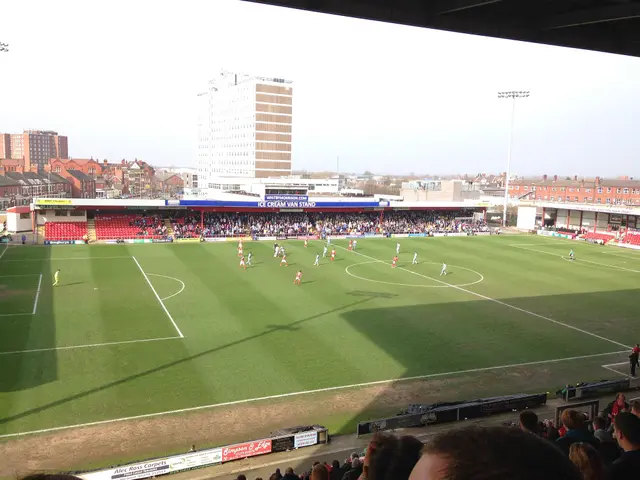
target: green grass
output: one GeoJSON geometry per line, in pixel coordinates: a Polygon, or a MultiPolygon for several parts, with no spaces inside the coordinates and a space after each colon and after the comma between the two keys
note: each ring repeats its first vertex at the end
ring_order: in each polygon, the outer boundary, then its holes
{"type": "MultiPolygon", "coordinates": [[[[315,253],[321,253],[321,242],[311,242],[306,250],[301,241],[286,241],[290,267],[279,267],[269,242],[247,242],[244,253],[252,250],[254,267],[245,272],[239,268],[234,243],[164,245],[17,247],[8,249],[0,260],[0,435],[343,385],[618,351],[624,347],[526,313],[532,312],[629,346],[640,338],[640,325],[637,321],[640,256],[632,252],[555,240],[520,236],[459,238],[401,239],[400,269],[390,269],[396,239],[361,239],[356,254],[338,247],[338,259],[312,268],[315,253]],[[185,338],[145,341],[179,336],[132,257],[136,257],[161,299],[179,292],[184,281],[184,291],[164,302],[185,338]],[[41,273],[43,278],[35,316],[31,314],[41,273]],[[52,275],[60,267],[62,285],[52,288],[52,275]],[[297,268],[304,271],[302,286],[292,285],[297,268]],[[442,260],[449,265],[450,276],[438,277],[442,260]],[[454,285],[469,284],[462,290],[442,287],[440,279],[454,285]],[[572,263],[562,258],[573,247],[578,259],[572,263]],[[419,252],[420,265],[410,266],[413,250],[419,252]],[[495,299],[521,309],[514,309],[487,299],[495,299]],[[528,244],[521,249],[511,244],[528,244]]],[[[609,377],[610,372],[585,372],[586,377],[609,377]]],[[[508,385],[495,386],[503,392],[508,385]]],[[[347,241],[335,241],[342,248],[347,241]]]]}

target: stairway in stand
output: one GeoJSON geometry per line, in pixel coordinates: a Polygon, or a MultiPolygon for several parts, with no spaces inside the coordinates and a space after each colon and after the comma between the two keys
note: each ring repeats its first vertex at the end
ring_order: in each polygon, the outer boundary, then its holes
{"type": "Polygon", "coordinates": [[[89,243],[95,243],[97,239],[96,231],[95,226],[95,220],[93,219],[88,219],[87,222],[87,236],[88,234],[89,243]]]}
{"type": "Polygon", "coordinates": [[[44,225],[39,225],[36,230],[37,242],[39,244],[43,244],[45,239],[45,229],[44,225]]]}
{"type": "Polygon", "coordinates": [[[174,232],[172,224],[170,219],[165,219],[164,221],[165,225],[167,228],[167,236],[173,236],[174,234],[174,232]]]}

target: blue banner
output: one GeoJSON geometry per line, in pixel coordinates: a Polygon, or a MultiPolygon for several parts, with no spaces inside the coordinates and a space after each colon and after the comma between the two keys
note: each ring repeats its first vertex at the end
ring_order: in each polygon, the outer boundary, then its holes
{"type": "Polygon", "coordinates": [[[410,234],[407,236],[412,237],[425,237],[429,235],[425,233],[420,233],[418,234],[410,234]]]}
{"type": "Polygon", "coordinates": [[[308,196],[301,195],[283,194],[267,194],[263,197],[265,201],[282,201],[289,202],[287,201],[300,202],[308,202],[308,196]]]}

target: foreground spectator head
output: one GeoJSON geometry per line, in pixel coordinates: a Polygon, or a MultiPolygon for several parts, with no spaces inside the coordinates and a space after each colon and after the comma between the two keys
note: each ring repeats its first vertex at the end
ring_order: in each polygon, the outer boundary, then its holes
{"type": "Polygon", "coordinates": [[[524,410],[526,411],[521,412],[519,417],[520,423],[520,429],[531,432],[537,434],[539,430],[539,423],[538,416],[534,412],[529,410],[524,410]]]}
{"type": "Polygon", "coordinates": [[[640,418],[629,412],[622,412],[614,418],[614,435],[619,446],[626,452],[632,451],[640,449],[640,418]]]}
{"type": "Polygon", "coordinates": [[[601,430],[605,430],[606,428],[606,420],[603,416],[599,415],[599,416],[594,417],[592,424],[593,426],[593,430],[596,431],[601,430]]]}
{"type": "Polygon", "coordinates": [[[563,424],[567,429],[572,430],[577,430],[583,428],[584,424],[584,417],[581,413],[576,410],[571,409],[567,409],[562,412],[561,416],[561,420],[563,424]]]}
{"type": "Polygon", "coordinates": [[[327,468],[324,464],[316,464],[313,468],[311,472],[311,480],[329,480],[329,472],[327,468]]]}
{"type": "Polygon", "coordinates": [[[293,468],[289,467],[285,470],[285,474],[282,478],[286,480],[297,480],[299,479],[298,475],[295,474],[293,468]]]}
{"type": "Polygon", "coordinates": [[[584,480],[604,480],[607,478],[604,464],[598,451],[592,446],[586,443],[575,443],[570,446],[569,458],[580,471],[582,473],[584,480]]]}
{"type": "Polygon", "coordinates": [[[425,445],[422,456],[410,476],[410,480],[582,480],[582,476],[577,468],[560,450],[546,440],[518,429],[506,427],[470,428],[450,430],[435,436],[433,440],[425,445]]]}
{"type": "Polygon", "coordinates": [[[635,399],[637,400],[634,400],[630,403],[631,413],[638,417],[640,417],[640,399],[635,399]]]}
{"type": "Polygon", "coordinates": [[[364,468],[367,480],[397,480],[408,479],[410,474],[420,457],[420,453],[423,447],[422,443],[414,437],[410,436],[397,437],[393,435],[381,433],[376,433],[369,444],[365,455],[364,468]]]}
{"type": "Polygon", "coordinates": [[[236,480],[247,480],[245,475],[241,474],[237,476],[236,480]]]}

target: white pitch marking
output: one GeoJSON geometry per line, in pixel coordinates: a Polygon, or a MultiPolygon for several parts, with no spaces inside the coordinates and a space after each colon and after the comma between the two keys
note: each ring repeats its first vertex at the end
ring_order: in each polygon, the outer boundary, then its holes
{"type": "Polygon", "coordinates": [[[32,315],[36,315],[38,301],[41,289],[42,275],[41,273],[40,275],[35,298],[34,303],[32,314],[32,315]]]}
{"type": "MultiPolygon", "coordinates": [[[[46,348],[15,351],[0,352],[0,355],[8,355],[28,353],[33,353],[51,351],[66,350],[101,347],[108,346],[113,346],[138,343],[143,343],[177,339],[181,339],[182,337],[175,336],[177,337],[168,337],[145,339],[122,341],[111,342],[81,345],[66,346],[46,348]]],[[[29,313],[24,315],[30,315],[29,313]]]]}
{"type": "Polygon", "coordinates": [[[603,365],[602,367],[619,375],[621,375],[625,377],[629,377],[627,374],[620,372],[614,369],[609,367],[610,366],[603,365]]]}
{"type": "Polygon", "coordinates": [[[184,338],[184,336],[175,322],[172,316],[164,304],[162,299],[159,296],[157,292],[150,281],[148,277],[137,260],[135,256],[131,256],[140,270],[155,296],[166,314],[175,328],[181,338],[184,338]]]}
{"type": "MultiPolygon", "coordinates": [[[[598,262],[587,260],[581,258],[574,261],[580,263],[588,263],[604,267],[636,273],[640,273],[640,271],[619,266],[607,264],[605,264],[598,262]]],[[[541,253],[557,257],[564,257],[560,254],[553,253],[531,248],[526,248],[521,246],[517,246],[517,244],[513,244],[509,246],[511,246],[520,249],[541,253]]]]}
{"type": "Polygon", "coordinates": [[[615,363],[603,365],[601,366],[605,367],[622,366],[624,366],[628,364],[628,362],[621,362],[619,363],[615,363]]]}
{"type": "Polygon", "coordinates": [[[21,277],[25,277],[38,276],[42,274],[34,273],[36,274],[28,274],[10,275],[0,275],[0,278],[6,278],[21,277]]]}
{"type": "Polygon", "coordinates": [[[174,277],[164,275],[149,273],[146,275],[148,275],[170,279],[171,279],[180,283],[181,283],[182,287],[179,291],[167,297],[162,298],[162,301],[165,301],[182,293],[186,287],[184,282],[174,277]]]}
{"type": "Polygon", "coordinates": [[[32,315],[32,313],[13,313],[9,314],[0,314],[0,317],[6,317],[17,316],[21,316],[32,315]]]}
{"type": "Polygon", "coordinates": [[[3,256],[4,256],[7,251],[9,247],[9,246],[10,245],[6,244],[5,248],[2,252],[1,254],[0,252],[0,258],[1,260],[3,256]]]}
{"type": "Polygon", "coordinates": [[[44,257],[36,259],[18,259],[4,260],[4,262],[30,262],[35,261],[39,262],[50,261],[56,261],[79,260],[89,260],[112,259],[129,259],[132,257],[126,256],[110,256],[108,257],[71,257],[49,258],[44,257]]]}
{"type": "MultiPolygon", "coordinates": [[[[433,280],[442,284],[485,300],[493,302],[498,304],[527,314],[556,324],[608,342],[620,346],[630,349],[631,347],[621,343],[582,329],[544,316],[521,308],[492,298],[443,281],[437,278],[427,276],[402,267],[396,267],[412,274],[433,280]]],[[[352,251],[352,253],[383,263],[387,263],[383,261],[356,251],[352,251]]],[[[346,248],[335,245],[339,248],[346,250],[346,248]]]]}
{"type": "Polygon", "coordinates": [[[627,350],[621,351],[586,355],[528,362],[513,364],[438,373],[376,381],[347,385],[329,387],[310,390],[286,393],[254,398],[238,400],[160,412],[139,415],[72,425],[56,427],[24,432],[0,435],[0,438],[5,438],[52,432],[63,430],[101,425],[119,422],[149,418],[172,414],[176,414],[251,403],[262,401],[294,397],[326,392],[365,387],[408,381],[423,380],[454,375],[492,371],[515,368],[577,360],[627,353],[627,350]]]}
{"type": "Polygon", "coordinates": [[[640,261],[640,256],[634,254],[628,255],[623,254],[616,252],[606,251],[602,251],[603,255],[604,254],[615,256],[622,258],[633,260],[640,261]]]}
{"type": "MultiPolygon", "coordinates": [[[[357,276],[349,271],[350,268],[360,265],[375,263],[380,263],[377,261],[367,261],[350,265],[345,268],[346,273],[354,278],[362,280],[376,283],[400,286],[423,288],[447,288],[449,285],[426,285],[408,284],[371,279],[364,277],[357,276]]],[[[452,265],[448,265],[457,269],[466,270],[476,274],[481,278],[474,282],[456,285],[460,287],[473,285],[482,282],[484,279],[483,275],[476,271],[463,267],[452,265]]],[[[438,264],[434,262],[421,262],[427,264],[438,264]]]]}

